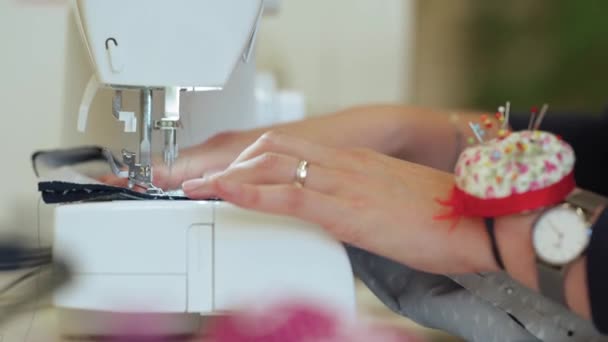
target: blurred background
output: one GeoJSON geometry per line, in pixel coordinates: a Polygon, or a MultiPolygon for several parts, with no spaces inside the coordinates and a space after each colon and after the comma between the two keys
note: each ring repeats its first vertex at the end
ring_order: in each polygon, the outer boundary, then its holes
{"type": "MultiPolygon", "coordinates": [[[[517,111],[547,102],[554,108],[578,110],[593,113],[599,112],[608,100],[605,83],[608,78],[608,26],[605,20],[608,2],[597,0],[580,1],[548,0],[502,2],[479,0],[281,0],[276,12],[264,18],[256,51],[257,55],[259,102],[272,96],[275,108],[289,108],[289,115],[244,120],[251,126],[323,114],[354,105],[374,103],[398,103],[450,108],[492,110],[509,99],[517,111]]],[[[136,145],[135,137],[121,134],[120,124],[113,121],[110,114],[111,93],[102,91],[95,100],[87,134],[76,132],[76,114],[83,89],[92,71],[65,0],[0,0],[0,96],[4,129],[0,137],[3,159],[3,194],[0,198],[0,232],[31,235],[37,225],[38,195],[29,157],[34,150],[94,143],[112,147],[136,145]]],[[[235,121],[233,127],[245,127],[235,121]]],[[[252,113],[241,113],[251,118],[252,113]]]]}

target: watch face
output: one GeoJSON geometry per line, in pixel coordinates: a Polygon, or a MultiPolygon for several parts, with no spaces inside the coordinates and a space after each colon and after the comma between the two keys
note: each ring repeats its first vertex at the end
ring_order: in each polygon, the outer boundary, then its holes
{"type": "Polygon", "coordinates": [[[555,208],[548,211],[539,218],[534,227],[533,234],[533,245],[538,256],[545,262],[555,265],[564,265],[574,260],[581,254],[588,244],[589,238],[589,232],[588,225],[583,216],[573,209],[565,206],[555,208]]]}

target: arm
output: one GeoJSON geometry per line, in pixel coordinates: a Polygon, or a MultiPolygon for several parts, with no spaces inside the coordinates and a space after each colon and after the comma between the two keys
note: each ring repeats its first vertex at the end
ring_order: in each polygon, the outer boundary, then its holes
{"type": "MultiPolygon", "coordinates": [[[[447,244],[449,259],[454,261],[449,269],[437,269],[431,256],[421,255],[424,260],[432,261],[433,265],[423,265],[424,270],[439,273],[461,273],[494,272],[500,270],[496,263],[491,250],[489,237],[486,232],[482,219],[466,218],[461,220],[456,228],[445,236],[440,236],[428,239],[435,243],[440,239],[450,240],[447,244]]],[[[535,260],[536,256],[532,244],[532,227],[541,212],[530,213],[496,218],[496,239],[507,271],[511,277],[531,289],[538,290],[536,267],[535,260]]],[[[569,268],[565,282],[565,288],[567,304],[571,310],[587,319],[591,317],[587,284],[586,257],[583,256],[569,268]]],[[[429,170],[425,177],[434,179],[425,186],[431,198],[443,198],[449,192],[453,182],[453,176],[439,171],[433,173],[429,170]]],[[[411,265],[411,260],[409,256],[404,254],[402,243],[398,243],[390,250],[390,244],[385,244],[379,249],[373,251],[409,265],[411,265]]],[[[420,212],[427,217],[427,221],[418,223],[413,218],[407,221],[411,224],[421,224],[429,230],[439,232],[449,231],[451,222],[429,220],[429,213],[420,212]]],[[[399,236],[394,239],[400,242],[411,238],[409,230],[401,229],[399,236]]],[[[428,212],[441,212],[442,208],[435,203],[427,202],[433,209],[428,212]]]]}
{"type": "MultiPolygon", "coordinates": [[[[279,133],[266,134],[249,148],[225,171],[200,180],[184,183],[184,190],[190,198],[218,197],[242,207],[274,214],[291,216],[318,224],[339,240],[425,272],[441,274],[457,274],[498,270],[491,251],[489,238],[480,218],[463,218],[455,229],[451,228],[452,221],[435,220],[436,215],[446,211],[436,200],[449,194],[454,183],[452,174],[418,164],[395,159],[367,150],[346,150],[327,147],[279,133]],[[310,161],[309,175],[304,187],[293,187],[294,171],[301,159],[310,161]]],[[[512,277],[530,288],[536,289],[535,258],[531,242],[532,223],[539,213],[499,217],[496,222],[497,240],[508,271],[512,277]]],[[[566,288],[568,303],[572,310],[585,317],[590,317],[586,283],[585,260],[583,259],[568,273],[566,288]]]]}

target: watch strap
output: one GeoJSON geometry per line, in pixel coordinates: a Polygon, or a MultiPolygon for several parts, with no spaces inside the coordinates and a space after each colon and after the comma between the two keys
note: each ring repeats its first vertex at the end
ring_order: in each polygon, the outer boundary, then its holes
{"type": "Polygon", "coordinates": [[[604,197],[596,193],[589,191],[580,189],[576,189],[566,198],[566,202],[571,205],[575,207],[580,208],[588,215],[593,215],[598,208],[608,205],[608,200],[604,197]]]}
{"type": "Polygon", "coordinates": [[[536,263],[537,267],[537,271],[539,290],[542,295],[562,305],[566,306],[566,302],[564,290],[564,276],[563,267],[558,267],[552,266],[538,259],[536,263]]]}

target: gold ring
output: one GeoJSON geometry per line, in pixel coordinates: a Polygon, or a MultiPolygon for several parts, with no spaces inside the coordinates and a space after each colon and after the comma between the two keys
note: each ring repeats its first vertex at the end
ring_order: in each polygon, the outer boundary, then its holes
{"type": "Polygon", "coordinates": [[[308,167],[309,163],[305,160],[301,160],[298,165],[296,169],[295,181],[297,186],[303,186],[305,182],[306,178],[308,174],[308,167]]]}

